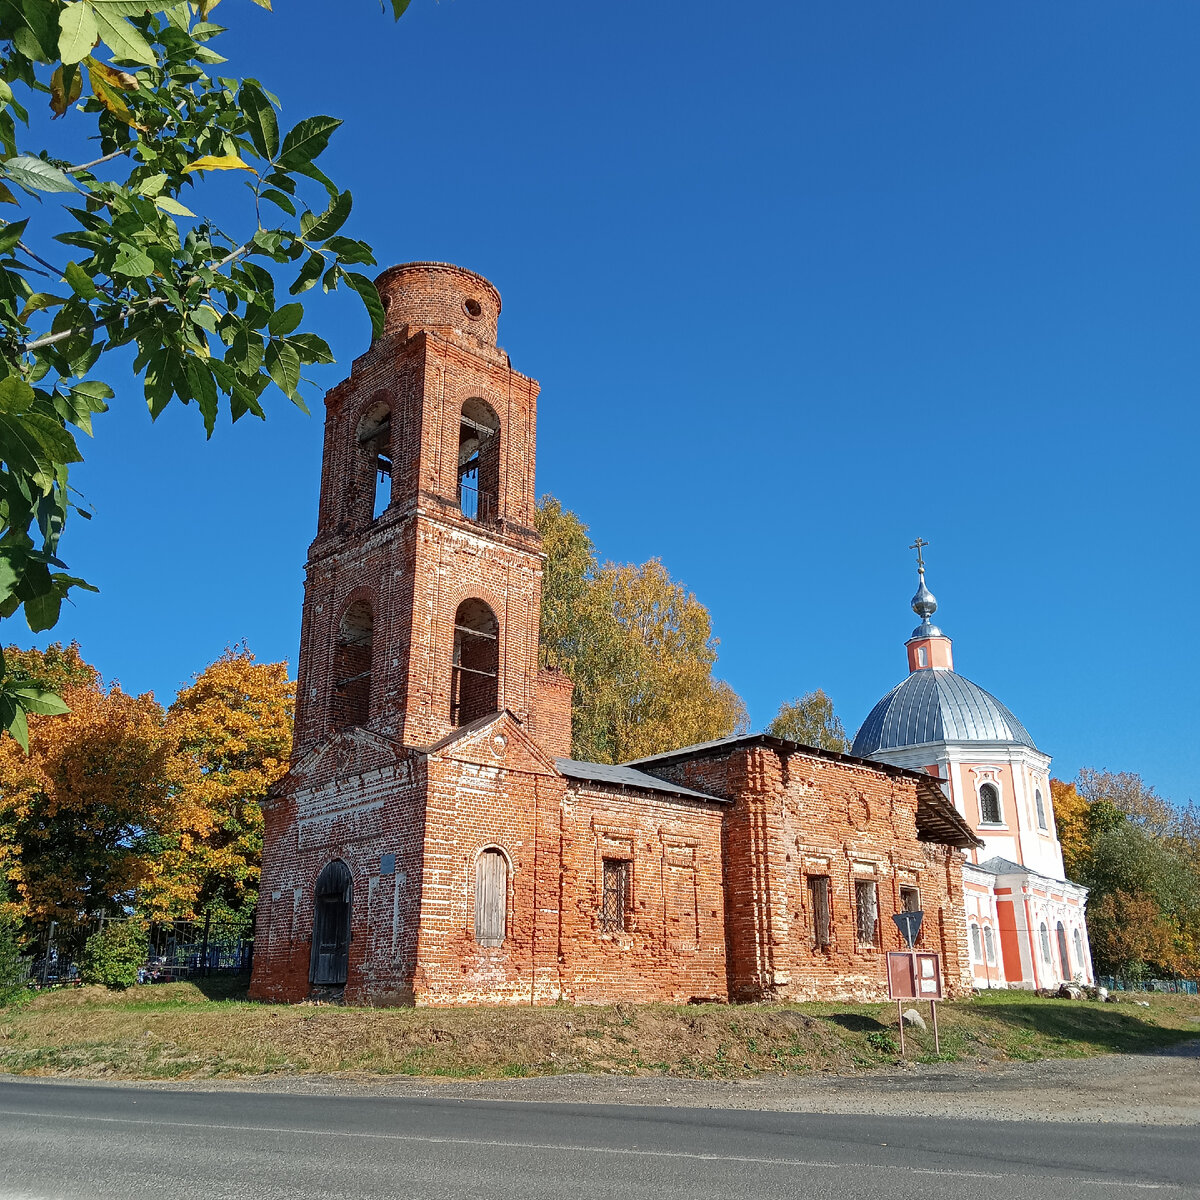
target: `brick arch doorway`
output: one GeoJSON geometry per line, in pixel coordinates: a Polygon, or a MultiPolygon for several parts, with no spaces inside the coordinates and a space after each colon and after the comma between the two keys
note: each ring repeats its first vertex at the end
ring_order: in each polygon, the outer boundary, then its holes
{"type": "Polygon", "coordinates": [[[310,983],[316,986],[342,986],[347,982],[353,884],[350,870],[344,861],[336,858],[325,866],[318,877],[314,892],[314,920],[310,966],[310,983]]]}

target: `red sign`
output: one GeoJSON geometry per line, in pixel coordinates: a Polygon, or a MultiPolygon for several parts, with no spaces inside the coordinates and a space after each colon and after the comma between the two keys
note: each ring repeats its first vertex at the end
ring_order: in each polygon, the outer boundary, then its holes
{"type": "Polygon", "coordinates": [[[937,952],[913,951],[890,951],[887,955],[889,998],[895,1000],[939,1000],[943,998],[940,956],[937,952]]]}

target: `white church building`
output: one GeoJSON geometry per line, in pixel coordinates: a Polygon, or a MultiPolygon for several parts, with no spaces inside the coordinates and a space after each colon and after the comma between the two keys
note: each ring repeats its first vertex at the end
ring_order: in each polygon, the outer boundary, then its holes
{"type": "Polygon", "coordinates": [[[1087,889],[1066,879],[1055,825],[1049,783],[1050,756],[1038,749],[1029,733],[1008,708],[981,687],[954,671],[951,639],[930,621],[938,606],[926,584],[921,539],[917,539],[919,586],[911,606],[922,621],[906,642],[909,674],[874,706],[854,738],[852,754],[932,774],[985,845],[969,851],[963,874],[971,962],[977,987],[1054,988],[1064,982],[1095,983],[1085,919],[1087,889]]]}

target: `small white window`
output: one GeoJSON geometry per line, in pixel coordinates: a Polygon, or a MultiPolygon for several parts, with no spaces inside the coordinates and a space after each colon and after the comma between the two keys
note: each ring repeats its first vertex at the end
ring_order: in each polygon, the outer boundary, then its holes
{"type": "Polygon", "coordinates": [[[970,927],[972,956],[973,960],[979,962],[983,961],[983,956],[981,944],[981,937],[979,925],[973,922],[970,927]]]}
{"type": "Polygon", "coordinates": [[[923,668],[928,665],[928,652],[926,647],[923,646],[918,648],[917,653],[917,658],[918,666],[923,668]]]}

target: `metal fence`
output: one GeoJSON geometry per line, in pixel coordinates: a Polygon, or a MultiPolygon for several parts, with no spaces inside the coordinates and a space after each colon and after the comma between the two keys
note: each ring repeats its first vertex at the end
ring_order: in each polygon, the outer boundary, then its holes
{"type": "Polygon", "coordinates": [[[1110,976],[1097,976],[1097,984],[1111,991],[1178,993],[1194,995],[1200,994],[1200,981],[1178,978],[1131,980],[1110,976]]]}
{"type": "MultiPolygon", "coordinates": [[[[249,973],[252,964],[254,924],[252,912],[247,918],[231,921],[208,918],[151,923],[147,928],[147,957],[139,973],[139,983],[167,982],[217,974],[249,973]]],[[[80,982],[84,948],[89,937],[109,925],[136,919],[127,917],[96,917],[80,921],[52,921],[36,932],[28,953],[28,981],[32,987],[46,987],[80,982]]]]}

